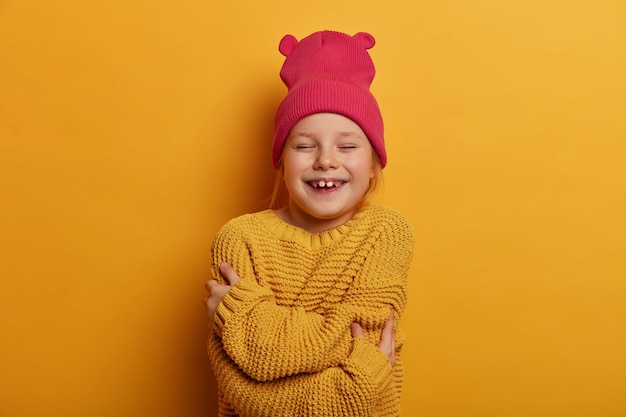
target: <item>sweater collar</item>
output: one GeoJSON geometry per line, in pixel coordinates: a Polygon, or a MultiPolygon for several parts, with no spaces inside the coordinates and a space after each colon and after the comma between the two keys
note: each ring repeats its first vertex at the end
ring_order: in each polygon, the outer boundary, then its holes
{"type": "Polygon", "coordinates": [[[340,226],[320,232],[312,233],[304,229],[285,222],[278,217],[273,210],[267,210],[257,213],[258,220],[281,240],[292,241],[310,250],[315,250],[331,246],[335,243],[343,239],[356,222],[360,218],[368,211],[370,204],[366,203],[352,218],[340,226]]]}

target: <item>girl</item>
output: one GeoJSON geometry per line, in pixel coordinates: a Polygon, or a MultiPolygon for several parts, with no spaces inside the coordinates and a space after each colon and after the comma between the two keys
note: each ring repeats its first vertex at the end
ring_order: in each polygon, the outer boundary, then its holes
{"type": "Polygon", "coordinates": [[[406,306],[407,278],[413,247],[413,235],[407,220],[395,210],[366,201],[386,163],[382,116],[369,88],[376,72],[367,50],[374,46],[374,38],[365,32],[352,35],[322,30],[299,41],[289,34],[280,41],[279,50],[286,58],[280,74],[289,90],[276,113],[273,146],[273,165],[288,194],[287,206],[274,210],[267,210],[231,219],[218,233],[212,245],[212,271],[215,279],[205,283],[209,294],[205,300],[213,330],[208,340],[208,352],[218,384],[219,416],[399,416],[403,371],[400,353],[405,337],[394,329],[406,306]]]}

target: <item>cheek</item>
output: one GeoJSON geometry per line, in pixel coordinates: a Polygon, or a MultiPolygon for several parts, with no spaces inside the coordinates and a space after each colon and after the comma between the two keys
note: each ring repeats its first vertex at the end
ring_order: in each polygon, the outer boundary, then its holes
{"type": "Polygon", "coordinates": [[[376,177],[376,167],[373,160],[370,158],[361,156],[361,157],[353,159],[350,163],[350,165],[353,172],[358,172],[360,177],[365,180],[365,179],[370,180],[376,177]]]}
{"type": "Polygon", "coordinates": [[[283,181],[288,188],[292,183],[299,182],[302,174],[303,169],[301,165],[297,159],[291,158],[286,158],[283,162],[283,181]]]}
{"type": "Polygon", "coordinates": [[[285,175],[292,175],[294,174],[299,175],[306,170],[312,166],[311,156],[304,154],[296,154],[290,153],[285,155],[284,154],[283,166],[285,175]]]}
{"type": "Polygon", "coordinates": [[[348,169],[353,181],[358,181],[359,183],[368,184],[374,177],[374,171],[371,167],[361,164],[356,165],[348,169]]]}
{"type": "Polygon", "coordinates": [[[295,169],[294,165],[289,161],[284,161],[283,168],[283,177],[286,181],[294,175],[295,169]]]}

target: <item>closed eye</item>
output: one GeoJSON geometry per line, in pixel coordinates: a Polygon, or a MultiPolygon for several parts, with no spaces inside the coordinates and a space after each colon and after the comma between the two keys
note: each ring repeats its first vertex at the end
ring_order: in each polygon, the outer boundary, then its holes
{"type": "Polygon", "coordinates": [[[303,150],[314,149],[315,147],[315,145],[309,144],[297,144],[293,146],[293,148],[299,150],[303,150]]]}

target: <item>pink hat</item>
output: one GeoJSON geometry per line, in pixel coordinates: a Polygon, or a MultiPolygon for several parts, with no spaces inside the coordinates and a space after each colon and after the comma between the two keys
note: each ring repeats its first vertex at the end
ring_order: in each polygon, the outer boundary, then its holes
{"type": "Polygon", "coordinates": [[[375,74],[374,65],[367,51],[375,45],[375,38],[367,33],[361,32],[351,36],[343,33],[331,31],[321,31],[312,34],[299,41],[292,35],[283,36],[278,49],[286,58],[280,73],[281,78],[288,88],[288,93],[279,106],[275,117],[273,145],[273,165],[277,168],[285,141],[294,125],[301,119],[311,114],[325,112],[339,114],[349,118],[359,125],[366,135],[379,158],[383,168],[386,164],[387,158],[384,143],[384,130],[382,117],[376,100],[369,90],[375,74]]]}

